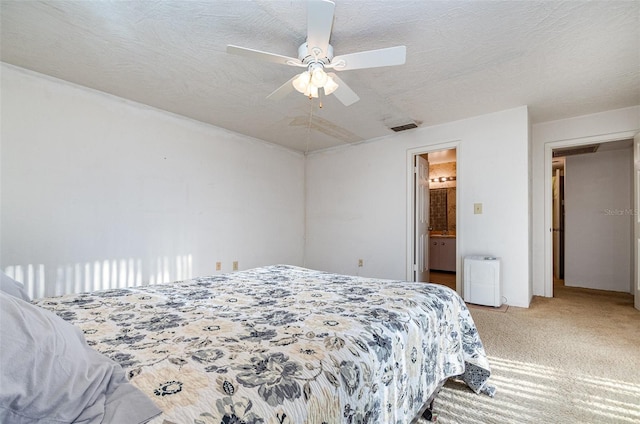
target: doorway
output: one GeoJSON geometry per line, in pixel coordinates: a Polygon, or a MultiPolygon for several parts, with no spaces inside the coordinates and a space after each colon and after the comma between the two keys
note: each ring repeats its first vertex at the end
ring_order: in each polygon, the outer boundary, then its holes
{"type": "Polygon", "coordinates": [[[565,238],[565,212],[564,207],[565,203],[564,192],[565,156],[560,154],[562,152],[554,151],[553,156],[552,167],[553,171],[552,180],[553,189],[552,194],[552,215],[553,225],[552,229],[553,237],[553,278],[554,286],[564,284],[564,258],[565,250],[564,246],[565,238]]]}
{"type": "Polygon", "coordinates": [[[410,180],[408,185],[410,189],[408,211],[409,230],[408,235],[409,261],[407,269],[407,280],[428,282],[445,285],[455,290],[459,287],[458,258],[458,247],[461,235],[457,233],[458,223],[457,207],[459,192],[457,188],[459,179],[458,166],[458,143],[449,143],[421,149],[415,149],[408,154],[410,180]],[[426,163],[427,177],[422,173],[426,163]],[[425,178],[427,190],[423,190],[425,178]],[[426,227],[426,233],[422,232],[422,227],[426,227]],[[424,224],[425,214],[427,222],[424,224]]]}
{"type": "Polygon", "coordinates": [[[552,284],[548,293],[553,296],[555,291],[567,286],[591,289],[624,292],[633,294],[633,263],[632,228],[633,182],[632,178],[633,162],[632,140],[627,139],[562,147],[552,149],[551,172],[550,178],[551,186],[551,229],[552,247],[551,256],[552,284]]]}

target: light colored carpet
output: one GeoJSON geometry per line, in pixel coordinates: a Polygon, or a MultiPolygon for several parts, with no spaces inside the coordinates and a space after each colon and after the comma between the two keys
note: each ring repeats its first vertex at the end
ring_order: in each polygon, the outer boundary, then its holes
{"type": "Polygon", "coordinates": [[[437,423],[495,423],[640,423],[640,312],[633,308],[633,296],[625,294],[556,286],[554,299],[535,297],[529,309],[511,307],[503,314],[476,308],[470,309],[492,364],[492,383],[498,389],[495,398],[475,394],[459,383],[448,381],[435,402],[435,412],[439,414],[437,423]]]}

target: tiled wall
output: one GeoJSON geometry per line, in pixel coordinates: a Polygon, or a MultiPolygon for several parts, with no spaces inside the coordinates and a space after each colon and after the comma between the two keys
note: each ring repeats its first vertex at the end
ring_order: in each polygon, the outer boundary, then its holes
{"type": "Polygon", "coordinates": [[[449,234],[455,234],[456,228],[456,187],[447,188],[447,212],[448,220],[447,218],[448,226],[447,224],[449,234]]]}
{"type": "Polygon", "coordinates": [[[447,226],[448,215],[447,198],[447,189],[430,189],[430,227],[435,231],[440,231],[448,229],[447,226]]]}
{"type": "MultiPolygon", "coordinates": [[[[456,180],[451,181],[439,182],[430,182],[430,187],[431,191],[430,222],[435,231],[439,232],[445,229],[451,234],[455,234],[456,228],[456,180]]],[[[429,169],[429,179],[444,177],[456,177],[456,162],[448,162],[439,164],[430,164],[429,169]]]]}

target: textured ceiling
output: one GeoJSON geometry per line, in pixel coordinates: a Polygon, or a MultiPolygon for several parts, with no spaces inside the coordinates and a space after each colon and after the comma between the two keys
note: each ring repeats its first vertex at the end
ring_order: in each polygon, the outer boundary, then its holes
{"type": "Polygon", "coordinates": [[[414,121],[422,127],[528,104],[532,122],[541,122],[640,104],[640,1],[381,1],[337,0],[331,42],[337,55],[406,44],[408,61],[401,66],[345,71],[338,74],[362,99],[347,108],[330,95],[324,99],[324,107],[296,92],[277,102],[265,98],[300,69],[226,54],[227,43],[294,57],[306,36],[306,1],[45,1],[0,1],[1,61],[301,151],[311,151],[392,134],[389,127],[414,121]]]}

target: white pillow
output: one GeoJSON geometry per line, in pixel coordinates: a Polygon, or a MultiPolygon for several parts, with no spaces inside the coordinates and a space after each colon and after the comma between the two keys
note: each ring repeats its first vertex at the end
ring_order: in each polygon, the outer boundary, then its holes
{"type": "Polygon", "coordinates": [[[0,338],[2,346],[0,350],[0,423],[25,424],[50,422],[61,423],[103,423],[136,424],[144,423],[161,413],[154,403],[128,381],[121,366],[88,346],[80,329],[66,322],[55,314],[0,291],[0,338]]]}
{"type": "Polygon", "coordinates": [[[2,291],[20,299],[30,302],[31,300],[29,296],[24,289],[23,284],[18,282],[7,276],[4,272],[0,271],[0,291],[2,291]]]}

